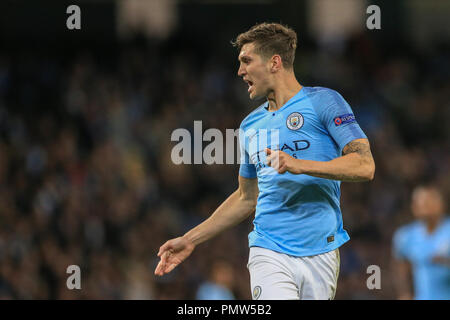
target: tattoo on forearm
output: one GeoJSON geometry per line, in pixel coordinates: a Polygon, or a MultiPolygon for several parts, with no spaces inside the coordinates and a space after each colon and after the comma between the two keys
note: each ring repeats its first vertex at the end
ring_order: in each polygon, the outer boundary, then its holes
{"type": "Polygon", "coordinates": [[[357,153],[362,156],[365,157],[371,157],[371,153],[369,145],[366,143],[355,141],[353,141],[346,145],[343,150],[343,155],[349,154],[352,153],[357,153]]]}
{"type": "MultiPolygon", "coordinates": [[[[359,154],[359,164],[362,165],[369,163],[373,161],[372,155],[370,150],[370,146],[368,142],[360,141],[352,141],[345,146],[342,153],[343,156],[353,153],[359,154]]],[[[357,174],[351,170],[349,172],[343,173],[315,173],[311,174],[311,175],[323,178],[351,182],[365,181],[366,179],[357,174]]]]}

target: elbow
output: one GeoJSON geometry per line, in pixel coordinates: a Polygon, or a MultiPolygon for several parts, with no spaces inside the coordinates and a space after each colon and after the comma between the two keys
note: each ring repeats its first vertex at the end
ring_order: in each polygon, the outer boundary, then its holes
{"type": "Polygon", "coordinates": [[[367,181],[372,181],[374,179],[374,175],[375,171],[374,170],[372,171],[367,175],[366,180],[367,181]]]}
{"type": "Polygon", "coordinates": [[[257,204],[257,197],[254,197],[250,200],[249,207],[251,211],[250,215],[251,214],[254,212],[255,212],[257,204]]]}
{"type": "Polygon", "coordinates": [[[365,171],[365,176],[364,174],[365,181],[372,181],[374,179],[375,171],[375,164],[372,160],[370,164],[369,163],[365,171]]]}
{"type": "Polygon", "coordinates": [[[358,168],[356,173],[356,170],[355,173],[355,182],[362,182],[371,181],[374,179],[375,171],[375,164],[373,160],[362,163],[358,168]]]}
{"type": "Polygon", "coordinates": [[[244,204],[251,212],[251,213],[255,210],[257,203],[257,198],[258,194],[254,195],[248,194],[244,194],[241,189],[239,193],[239,199],[243,205],[244,204]]]}
{"type": "Polygon", "coordinates": [[[250,199],[248,203],[249,207],[250,209],[251,207],[252,212],[256,209],[257,203],[257,199],[251,199],[251,201],[250,199]]]}

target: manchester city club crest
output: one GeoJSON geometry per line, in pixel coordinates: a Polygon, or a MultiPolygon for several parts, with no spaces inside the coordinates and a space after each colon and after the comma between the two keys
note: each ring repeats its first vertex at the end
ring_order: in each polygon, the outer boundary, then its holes
{"type": "Polygon", "coordinates": [[[286,122],[287,126],[290,130],[297,130],[301,128],[303,126],[304,120],[303,116],[299,113],[298,112],[294,112],[289,115],[286,122]]]}
{"type": "Polygon", "coordinates": [[[254,286],[253,293],[253,299],[256,300],[260,297],[261,293],[262,290],[260,286],[256,286],[255,288],[254,286]]]}

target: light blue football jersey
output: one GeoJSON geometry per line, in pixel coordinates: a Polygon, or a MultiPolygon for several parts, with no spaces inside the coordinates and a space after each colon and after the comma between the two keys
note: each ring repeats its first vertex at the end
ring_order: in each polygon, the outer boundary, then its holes
{"type": "Polygon", "coordinates": [[[343,228],[343,222],[340,207],[340,181],[315,177],[304,174],[297,175],[289,173],[279,174],[272,168],[266,165],[265,147],[275,150],[279,149],[298,159],[321,161],[328,161],[341,156],[342,149],[354,139],[367,138],[357,123],[350,106],[339,93],[331,89],[319,87],[303,87],[300,91],[275,112],[268,111],[268,101],[249,114],[243,121],[240,128],[240,141],[241,161],[239,173],[243,178],[258,178],[259,195],[256,208],[253,231],[249,235],[249,246],[258,246],[294,256],[308,256],[320,254],[336,249],[349,240],[349,236],[343,228]]]}
{"type": "Polygon", "coordinates": [[[424,223],[418,221],[399,228],[394,235],[393,242],[393,253],[396,258],[406,260],[411,263],[412,268],[414,288],[414,298],[418,300],[450,300],[450,266],[437,263],[433,261],[433,257],[443,257],[450,260],[450,218],[446,217],[432,234],[428,234],[424,223]]]}

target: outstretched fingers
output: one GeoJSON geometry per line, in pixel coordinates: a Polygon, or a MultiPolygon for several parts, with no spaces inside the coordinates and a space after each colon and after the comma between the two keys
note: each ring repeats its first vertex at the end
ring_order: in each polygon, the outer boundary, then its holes
{"type": "Polygon", "coordinates": [[[171,265],[170,263],[166,269],[166,273],[168,273],[172,271],[178,264],[174,263],[171,263],[171,265]]]}
{"type": "Polygon", "coordinates": [[[193,249],[194,244],[181,237],[180,238],[172,239],[163,244],[160,248],[157,254],[161,259],[157,266],[155,270],[155,274],[161,276],[172,271],[173,269],[189,256],[193,249]]]}
{"type": "MultiPolygon", "coordinates": [[[[166,270],[168,270],[168,259],[171,253],[170,251],[165,251],[161,253],[163,254],[157,254],[160,255],[161,259],[157,266],[155,270],[155,274],[158,275],[162,276],[163,275],[166,273],[171,272],[166,270]]],[[[171,271],[173,269],[172,267],[171,271]]]]}
{"type": "Polygon", "coordinates": [[[163,272],[164,268],[164,264],[161,259],[158,264],[154,272],[155,276],[156,275],[162,276],[164,274],[163,272]]]}
{"type": "Polygon", "coordinates": [[[168,241],[162,245],[159,249],[157,256],[161,259],[157,266],[155,270],[155,274],[160,276],[164,275],[167,265],[168,258],[172,250],[169,241],[168,241]]]}

